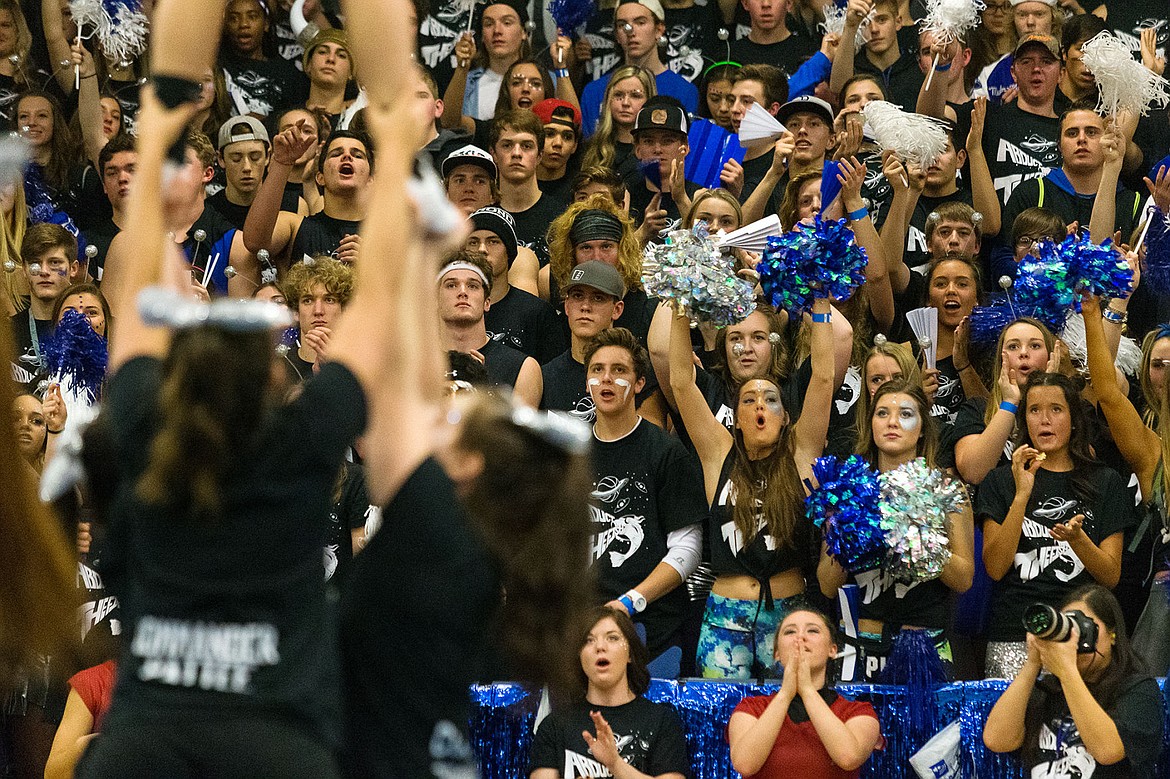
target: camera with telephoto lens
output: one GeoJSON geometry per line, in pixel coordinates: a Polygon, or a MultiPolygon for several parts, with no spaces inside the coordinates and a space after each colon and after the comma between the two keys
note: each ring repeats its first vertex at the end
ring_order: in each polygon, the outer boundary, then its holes
{"type": "Polygon", "coordinates": [[[1095,654],[1098,635],[1098,627],[1097,622],[1079,610],[1061,612],[1046,604],[1036,603],[1026,608],[1023,618],[1023,623],[1026,630],[1041,639],[1057,642],[1067,641],[1071,638],[1073,625],[1077,626],[1079,633],[1077,648],[1079,654],[1095,654]]]}

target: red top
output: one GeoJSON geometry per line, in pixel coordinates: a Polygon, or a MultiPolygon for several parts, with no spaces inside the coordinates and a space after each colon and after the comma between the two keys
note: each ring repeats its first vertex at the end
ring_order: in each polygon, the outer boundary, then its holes
{"type": "Polygon", "coordinates": [[[113,659],[98,665],[81,671],[70,678],[69,684],[79,695],[94,718],[93,732],[100,732],[103,719],[111,705],[116,675],[116,664],[113,659]]]}
{"type": "MultiPolygon", "coordinates": [[[[833,763],[811,721],[797,722],[788,714],[767,759],[759,771],[746,779],[791,779],[796,775],[810,779],[859,779],[862,770],[847,771],[840,768],[833,763]]],[[[867,716],[876,719],[876,712],[869,702],[851,701],[839,695],[829,708],[843,722],[859,716],[867,716]]],[[[776,695],[749,697],[742,700],[732,712],[744,712],[758,719],[776,696],[776,695]]]]}

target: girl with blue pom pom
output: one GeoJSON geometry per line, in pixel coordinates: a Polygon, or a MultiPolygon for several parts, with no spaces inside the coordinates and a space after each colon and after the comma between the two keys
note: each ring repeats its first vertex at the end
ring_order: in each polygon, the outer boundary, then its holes
{"type": "Polygon", "coordinates": [[[810,329],[812,374],[798,421],[793,423],[783,404],[781,388],[772,377],[749,378],[740,386],[735,403],[735,428],[732,433],[716,418],[694,381],[689,318],[679,313],[673,318],[670,341],[670,382],[676,405],[702,465],[707,500],[712,508],[706,532],[716,579],[704,613],[696,664],[705,678],[747,678],[772,675],[774,633],[785,615],[804,603],[805,575],[813,566],[820,539],[803,512],[804,483],[812,481],[811,463],[821,454],[827,435],[834,383],[834,337],[828,298],[820,297],[812,302],[810,329]]]}
{"type": "MultiPolygon", "coordinates": [[[[824,550],[817,570],[822,594],[831,599],[850,578],[859,585],[858,664],[865,679],[875,679],[886,663],[895,639],[904,630],[925,630],[938,655],[949,666],[953,660],[946,630],[950,623],[950,592],[964,593],[971,585],[974,571],[973,524],[970,506],[964,502],[962,511],[948,514],[945,538],[936,538],[928,551],[949,556],[938,572],[919,573],[913,582],[898,581],[886,567],[850,574],[824,550]]],[[[889,473],[921,457],[926,468],[936,469],[937,423],[930,414],[930,403],[914,375],[888,381],[878,388],[868,406],[870,415],[858,418],[858,452],[882,473],[889,473]]],[[[882,510],[912,515],[922,510],[925,506],[884,506],[882,510]]]]}

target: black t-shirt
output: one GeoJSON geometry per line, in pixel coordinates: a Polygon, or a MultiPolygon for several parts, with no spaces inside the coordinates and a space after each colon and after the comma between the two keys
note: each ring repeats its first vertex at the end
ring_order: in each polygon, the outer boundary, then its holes
{"type": "Polygon", "coordinates": [[[303,219],[293,240],[290,255],[293,264],[318,255],[334,256],[343,238],[347,235],[358,235],[361,222],[357,221],[337,219],[320,212],[303,219]]]}
{"type": "Polygon", "coordinates": [[[650,776],[676,772],[690,777],[690,764],[685,737],[678,715],[669,704],[652,702],[641,696],[621,706],[595,706],[585,702],[562,711],[554,710],[541,722],[534,735],[527,774],[542,768],[554,769],[565,779],[610,776],[609,771],[592,757],[582,735],[585,730],[595,735],[596,729],[590,715],[591,711],[599,712],[614,732],[620,757],[634,769],[650,776]]]}
{"type": "Polygon", "coordinates": [[[568,207],[566,201],[556,199],[547,193],[542,192],[541,196],[533,206],[522,212],[509,212],[515,221],[516,235],[519,244],[531,249],[536,255],[542,268],[549,263],[549,252],[546,235],[549,225],[568,207]]]}
{"type": "Polygon", "coordinates": [[[489,378],[494,385],[502,387],[514,388],[527,355],[522,352],[503,343],[489,338],[486,344],[479,349],[485,360],[484,366],[489,378]]]}
{"type": "Polygon", "coordinates": [[[694,4],[685,8],[664,8],[667,46],[662,61],[668,68],[689,81],[694,82],[701,76],[707,65],[705,57],[712,61],[722,60],[724,56],[715,56],[724,51],[722,42],[716,37],[716,31],[722,26],[715,2],[704,5],[694,4]]]}
{"type": "Polygon", "coordinates": [[[88,272],[96,281],[99,287],[104,273],[104,267],[110,246],[120,230],[111,217],[87,231],[86,237],[90,245],[96,246],[97,252],[96,256],[89,260],[88,272]]]}
{"type": "Polygon", "coordinates": [[[31,309],[26,309],[10,317],[14,341],[14,354],[15,358],[11,364],[11,375],[16,384],[23,385],[29,391],[35,391],[40,380],[49,378],[46,370],[41,367],[44,342],[53,334],[54,326],[50,320],[33,319],[35,326],[35,339],[34,330],[30,328],[31,309]]]}
{"type": "MultiPolygon", "coordinates": [[[[596,478],[590,500],[593,523],[592,564],[597,576],[598,592],[606,602],[639,585],[663,559],[667,551],[666,539],[670,532],[701,522],[707,512],[702,476],[695,461],[675,438],[641,418],[631,432],[617,441],[594,440],[592,458],[596,478]]],[[[635,615],[635,620],[645,624],[647,631],[646,643],[653,657],[665,644],[680,625],[686,590],[680,586],[647,606],[646,611],[635,615]]]]}
{"type": "MultiPolygon", "coordinates": [[[[1027,180],[1017,185],[1003,212],[1004,231],[1000,235],[1000,243],[1007,244],[1010,240],[1012,226],[1020,213],[1030,207],[1041,206],[1059,215],[1067,225],[1075,221],[1079,223],[1081,233],[1087,235],[1094,205],[1096,200],[1096,192],[1088,195],[1074,194],[1060,186],[1050,177],[1027,180]]],[[[1139,218],[1144,197],[1119,185],[1115,195],[1115,220],[1110,232],[1120,230],[1124,240],[1128,241],[1139,218]]]]}
{"type": "Polygon", "coordinates": [[[1119,38],[1123,41],[1135,52],[1139,51],[1141,30],[1148,28],[1157,29],[1156,44],[1158,56],[1165,56],[1165,50],[1170,39],[1170,9],[1163,0],[1107,0],[1107,2],[1090,3],[1085,6],[1089,13],[1107,6],[1108,14],[1108,24],[1119,38]]]}
{"type": "MultiPolygon", "coordinates": [[[[1090,505],[1083,503],[1073,492],[1070,472],[1055,472],[1040,468],[1036,474],[1034,486],[1026,506],[1022,530],[1012,564],[1002,579],[995,583],[988,633],[990,641],[1024,641],[1025,632],[1021,620],[1027,606],[1040,601],[1058,608],[1065,595],[1083,584],[1094,583],[1093,578],[1067,542],[1057,542],[1049,532],[1056,525],[1083,514],[1083,530],[1095,545],[1134,524],[1133,507],[1124,483],[1116,472],[1106,467],[1095,467],[1087,474],[1097,495],[1090,505]]],[[[1003,524],[1017,491],[1010,465],[994,469],[980,485],[976,495],[975,512],[977,518],[1003,524]]]]}
{"type": "Polygon", "coordinates": [[[111,379],[104,398],[121,480],[112,504],[105,579],[122,607],[124,638],[114,706],[155,718],[176,711],[265,713],[298,722],[322,739],[334,741],[339,717],[336,658],[322,571],[322,549],[326,542],[331,492],[346,450],[365,426],[366,399],[355,377],[340,363],[327,364],[296,400],[273,410],[261,424],[253,443],[237,454],[221,493],[222,509],[213,521],[195,519],[184,510],[143,504],[134,489],[149,461],[152,443],[161,423],[158,406],[163,369],[160,360],[140,357],[125,364],[111,379]]]}
{"type": "Polygon", "coordinates": [[[236,204],[227,199],[226,188],[206,198],[206,204],[213,208],[230,223],[239,230],[243,230],[245,222],[250,206],[236,204]]]}
{"type": "MultiPolygon", "coordinates": [[[[595,408],[593,400],[587,389],[585,366],[572,357],[570,348],[541,367],[544,390],[540,407],[546,410],[563,412],[573,417],[592,424],[595,419],[595,408]]],[[[636,405],[639,406],[659,388],[656,378],[652,372],[646,378],[646,385],[636,396],[636,405]]]]}
{"type": "Polygon", "coordinates": [[[520,351],[543,364],[548,362],[564,351],[567,346],[563,331],[555,312],[548,303],[526,291],[512,287],[504,297],[491,304],[484,318],[489,337],[520,351]]]}
{"type": "MultiPolygon", "coordinates": [[[[1024,180],[1041,177],[1061,164],[1059,145],[1059,119],[1039,116],[1024,111],[1014,102],[988,106],[983,137],[983,147],[994,185],[1002,206],[1006,206],[1015,188],[1024,180]]],[[[1010,224],[1005,221],[1005,227],[1010,233],[1010,224]]]]}
{"type": "Polygon", "coordinates": [[[1098,764],[1085,747],[1058,680],[1050,676],[1041,677],[1032,693],[1028,709],[1039,708],[1044,716],[1038,732],[1038,752],[1026,767],[1030,776],[1057,779],[1076,777],[1080,779],[1129,779],[1133,777],[1154,777],[1155,762],[1161,750],[1163,714],[1162,697],[1156,681],[1150,677],[1134,675],[1123,681],[1117,697],[1105,711],[1116,725],[1126,756],[1116,764],[1098,764]]]}
{"type": "Polygon", "coordinates": [[[581,37],[591,44],[591,59],[586,62],[586,72],[589,81],[593,81],[615,69],[623,60],[622,50],[615,44],[614,27],[614,13],[610,12],[593,13],[581,37]]]}
{"type": "Polygon", "coordinates": [[[903,261],[908,267],[924,274],[930,261],[930,257],[927,247],[926,232],[927,220],[931,212],[935,211],[942,203],[955,202],[973,205],[971,192],[967,189],[960,187],[957,191],[949,195],[937,197],[931,197],[924,194],[920,196],[911,217],[909,230],[906,239],[903,261]]]}
{"type": "Polygon", "coordinates": [[[757,64],[766,64],[780,67],[788,75],[794,74],[803,62],[816,53],[817,48],[813,41],[794,30],[791,35],[781,42],[768,44],[758,44],[745,37],[730,43],[731,60],[742,65],[757,64]]]}
{"type": "Polygon", "coordinates": [[[364,528],[369,511],[370,504],[363,467],[355,463],[345,463],[342,467],[342,482],[339,494],[329,514],[329,529],[328,540],[324,547],[324,565],[325,581],[339,585],[344,581],[354,558],[352,530],[364,528]]]}
{"type": "MultiPolygon", "coordinates": [[[[636,212],[640,217],[645,214],[654,197],[658,193],[651,191],[639,168],[635,168],[633,172],[624,179],[629,193],[631,219],[636,212]]],[[[661,209],[666,211],[670,220],[677,221],[682,218],[677,202],[669,194],[663,194],[660,200],[661,209]]],[[[685,189],[689,197],[693,198],[701,187],[689,181],[684,181],[685,189]]],[[[661,242],[660,238],[654,242],[661,242]]]]}
{"type": "Polygon", "coordinates": [[[883,71],[878,69],[870,60],[864,48],[855,52],[854,69],[855,74],[869,74],[878,77],[884,85],[889,101],[909,112],[915,112],[918,95],[925,78],[919,67],[917,58],[914,54],[903,51],[895,62],[888,68],[883,71]]]}
{"type": "Polygon", "coordinates": [[[308,79],[291,63],[279,57],[266,60],[243,59],[225,54],[222,58],[222,67],[228,82],[228,93],[237,112],[267,117],[287,108],[302,107],[308,98],[308,79]]]}
{"type": "Polygon", "coordinates": [[[571,160],[564,175],[557,179],[542,180],[538,179],[538,186],[543,195],[565,204],[566,209],[572,199],[571,186],[574,174],[573,164],[571,160]]]}
{"type": "Polygon", "coordinates": [[[455,486],[437,461],[428,458],[406,481],[384,511],[382,526],[352,565],[341,603],[341,642],[348,729],[347,776],[428,777],[435,775],[429,746],[434,736],[466,738],[469,709],[468,685],[480,677],[490,624],[502,599],[499,572],[456,494],[455,486]],[[414,650],[388,651],[406,641],[414,650]]]}
{"type": "MultiPolygon", "coordinates": [[[[774,149],[770,149],[765,154],[751,160],[747,160],[742,163],[744,170],[744,186],[740,198],[740,203],[746,203],[761,183],[773,163],[774,157],[774,149]]],[[[788,181],[788,176],[786,172],[774,188],[764,208],[764,214],[774,214],[778,212],[788,181]]]]}

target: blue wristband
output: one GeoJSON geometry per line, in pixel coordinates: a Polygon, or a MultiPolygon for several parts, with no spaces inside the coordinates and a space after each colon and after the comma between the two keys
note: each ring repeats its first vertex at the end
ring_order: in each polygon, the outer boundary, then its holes
{"type": "Polygon", "coordinates": [[[952,63],[948,63],[944,66],[941,65],[934,68],[935,72],[945,72],[950,70],[952,63]]]}
{"type": "Polygon", "coordinates": [[[622,604],[631,617],[635,612],[632,598],[628,595],[624,595],[617,601],[622,604]]]}
{"type": "Polygon", "coordinates": [[[569,72],[567,68],[562,68],[553,71],[554,75],[558,78],[565,78],[569,77],[569,72]]]}
{"type": "Polygon", "coordinates": [[[813,323],[831,323],[831,312],[827,312],[825,313],[811,313],[811,319],[813,323]]]}
{"type": "Polygon", "coordinates": [[[852,222],[860,221],[870,215],[867,207],[863,206],[863,207],[846,215],[848,220],[852,222]]]}
{"type": "Polygon", "coordinates": [[[1018,413],[1018,405],[1012,403],[1008,401],[1001,401],[999,405],[999,409],[1006,411],[1014,415],[1018,413]]]}

